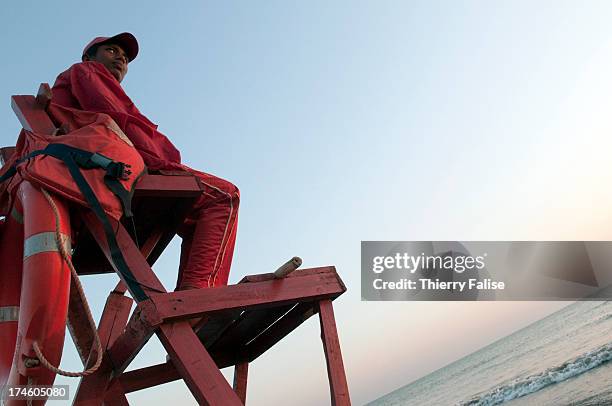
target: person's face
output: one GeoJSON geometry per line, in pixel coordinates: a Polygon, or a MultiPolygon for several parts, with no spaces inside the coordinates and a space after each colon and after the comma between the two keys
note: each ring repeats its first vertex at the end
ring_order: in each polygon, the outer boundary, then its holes
{"type": "Polygon", "coordinates": [[[128,59],[124,50],[118,45],[110,43],[112,44],[105,44],[99,45],[93,58],[86,56],[84,60],[93,61],[101,62],[120,83],[128,72],[128,59]]]}

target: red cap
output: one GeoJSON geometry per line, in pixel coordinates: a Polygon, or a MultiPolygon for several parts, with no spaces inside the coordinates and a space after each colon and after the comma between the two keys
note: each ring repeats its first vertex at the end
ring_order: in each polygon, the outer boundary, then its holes
{"type": "Polygon", "coordinates": [[[138,53],[139,48],[138,43],[134,35],[128,32],[124,32],[116,35],[112,37],[97,37],[87,44],[83,51],[83,57],[92,46],[97,45],[104,43],[113,43],[119,45],[124,50],[129,61],[130,62],[135,59],[138,53]]]}

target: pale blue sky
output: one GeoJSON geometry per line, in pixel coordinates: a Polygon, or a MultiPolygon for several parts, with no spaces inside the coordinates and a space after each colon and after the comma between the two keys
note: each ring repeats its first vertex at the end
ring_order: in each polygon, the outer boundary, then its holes
{"type": "MultiPolygon", "coordinates": [[[[9,106],[9,95],[34,93],[40,82],[53,82],[56,75],[79,59],[82,48],[92,37],[130,31],[139,39],[141,50],[123,85],[138,107],[181,149],[185,164],[227,178],[240,187],[242,196],[236,253],[230,283],[246,274],[268,272],[296,254],[304,258],[304,267],[335,264],[350,291],[335,303],[348,377],[354,405],[375,399],[560,307],[563,303],[360,303],[359,252],[360,240],[414,240],[609,239],[609,169],[612,54],[611,7],[610,2],[530,1],[462,1],[160,2],[105,2],[89,7],[78,1],[38,2],[24,1],[1,7],[0,26],[3,47],[0,116],[2,145],[13,144],[20,127],[9,106]]],[[[325,403],[328,390],[316,319],[311,321],[250,367],[249,404],[316,405],[325,403]]],[[[183,384],[177,383],[129,396],[135,401],[159,404],[193,402],[183,384]]],[[[87,277],[84,282],[97,318],[114,278],[87,277]]],[[[174,286],[179,246],[175,242],[154,269],[169,289],[174,286]]],[[[155,337],[137,366],[163,361],[164,354],[155,337]]],[[[79,368],[69,340],[63,367],[79,368]]]]}

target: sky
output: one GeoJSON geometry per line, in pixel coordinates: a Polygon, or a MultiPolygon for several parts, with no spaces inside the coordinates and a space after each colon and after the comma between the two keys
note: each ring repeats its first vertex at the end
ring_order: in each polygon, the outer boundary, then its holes
{"type": "MultiPolygon", "coordinates": [[[[303,268],[333,264],[349,289],[334,305],[351,397],[354,405],[371,401],[492,342],[568,304],[563,302],[497,302],[463,303],[409,302],[377,303],[360,301],[360,241],[365,240],[611,240],[609,208],[612,198],[609,153],[611,149],[612,35],[610,2],[530,1],[384,1],[236,2],[186,1],[182,2],[142,1],[87,4],[79,1],[36,2],[23,1],[2,6],[0,24],[3,52],[0,86],[0,144],[14,145],[20,126],[10,108],[10,94],[34,94],[42,81],[52,83],[58,74],[80,59],[82,49],[92,38],[130,31],[139,39],[140,52],[122,85],[135,103],[181,151],[186,165],[231,180],[242,191],[238,235],[230,283],[236,283],[245,275],[272,271],[296,254],[304,259],[303,268]]],[[[247,401],[252,405],[311,405],[328,404],[329,393],[317,318],[311,319],[250,366],[247,401]]],[[[183,383],[178,382],[128,395],[135,404],[196,404],[183,383]]],[[[116,279],[114,275],[83,277],[84,285],[96,319],[116,279]]],[[[153,268],[166,287],[172,290],[176,279],[180,241],[175,241],[153,268]]],[[[132,365],[140,367],[164,361],[165,353],[155,336],[132,365]]],[[[67,338],[62,368],[80,369],[72,342],[67,338]]]]}

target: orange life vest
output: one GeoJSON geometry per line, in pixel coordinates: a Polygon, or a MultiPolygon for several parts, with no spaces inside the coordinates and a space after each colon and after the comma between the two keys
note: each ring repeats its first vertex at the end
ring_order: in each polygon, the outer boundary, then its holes
{"type": "Polygon", "coordinates": [[[65,108],[51,103],[48,111],[56,122],[62,123],[62,129],[66,134],[53,136],[40,134],[25,130],[20,133],[15,152],[0,174],[5,178],[13,178],[6,181],[4,198],[10,200],[22,178],[76,203],[89,207],[91,203],[78,183],[78,175],[68,162],[73,161],[84,179],[92,190],[105,213],[118,220],[124,214],[131,216],[130,202],[135,182],[145,170],[143,160],[130,141],[118,126],[108,115],[65,108]]]}
{"type": "Polygon", "coordinates": [[[44,188],[68,199],[91,209],[102,225],[115,267],[132,290],[137,300],[145,300],[147,296],[143,289],[135,280],[119,248],[108,215],[120,220],[122,213],[131,218],[131,197],[136,180],[145,170],[145,166],[138,152],[112,119],[107,114],[80,111],[51,104],[48,111],[55,121],[61,123],[67,134],[55,136],[39,134],[24,130],[20,134],[15,153],[2,169],[0,175],[0,208],[4,214],[11,208],[17,191],[23,180],[44,188]]]}

